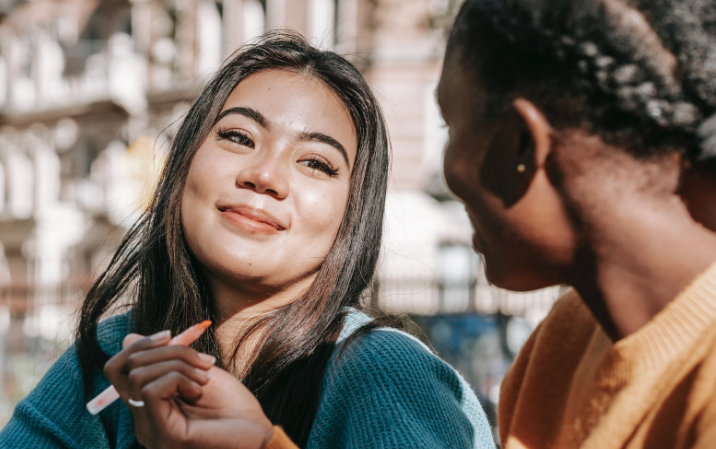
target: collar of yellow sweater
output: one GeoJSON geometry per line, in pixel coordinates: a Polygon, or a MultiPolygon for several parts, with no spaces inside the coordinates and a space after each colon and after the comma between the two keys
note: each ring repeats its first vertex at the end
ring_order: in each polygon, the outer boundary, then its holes
{"type": "MultiPolygon", "coordinates": [[[[716,262],[697,278],[649,322],[636,332],[614,343],[587,310],[595,326],[595,332],[593,336],[594,348],[601,347],[606,349],[601,365],[605,375],[607,371],[609,376],[617,385],[646,372],[657,370],[700,336],[716,319],[716,262]]],[[[576,292],[572,291],[570,300],[578,301],[585,310],[586,306],[576,292]]]]}

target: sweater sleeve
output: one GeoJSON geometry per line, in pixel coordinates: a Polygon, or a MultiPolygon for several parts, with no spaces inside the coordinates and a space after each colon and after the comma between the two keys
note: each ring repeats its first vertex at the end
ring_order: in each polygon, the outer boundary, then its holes
{"type": "MultiPolygon", "coordinates": [[[[83,390],[81,368],[75,347],[73,344],[52,366],[29,395],[16,406],[12,418],[0,433],[0,448],[22,448],[45,449],[65,448],[74,449],[101,449],[113,447],[127,447],[122,439],[133,439],[133,432],[127,438],[123,435],[117,435],[117,427],[121,413],[128,415],[128,411],[122,411],[123,404],[113,404],[99,415],[93,416],[86,411],[83,390]]],[[[121,347],[121,341],[128,329],[128,313],[106,319],[98,326],[98,340],[102,348],[109,354],[115,354],[121,347]]],[[[92,392],[97,393],[110,384],[99,371],[92,392]]],[[[133,424],[129,423],[126,427],[133,430],[133,424]]]]}
{"type": "Polygon", "coordinates": [[[92,416],[84,410],[84,404],[79,362],[73,345],[58,359],[31,393],[17,405],[12,418],[0,434],[0,448],[25,448],[44,449],[67,448],[77,449],[88,448],[110,448],[99,416],[92,416]]]}
{"type": "Polygon", "coordinates": [[[334,448],[424,448],[428,449],[457,448],[495,448],[491,428],[475,394],[459,374],[416,339],[400,331],[382,329],[372,331],[351,344],[340,357],[331,363],[324,380],[322,397],[307,447],[311,449],[334,448]]]}

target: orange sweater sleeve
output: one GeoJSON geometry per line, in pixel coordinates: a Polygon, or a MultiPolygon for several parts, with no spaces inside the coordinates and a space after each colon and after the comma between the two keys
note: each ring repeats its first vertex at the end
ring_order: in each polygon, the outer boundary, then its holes
{"type": "Polygon", "coordinates": [[[274,431],[272,436],[265,447],[265,449],[298,449],[298,446],[293,443],[280,426],[274,426],[274,431]]]}

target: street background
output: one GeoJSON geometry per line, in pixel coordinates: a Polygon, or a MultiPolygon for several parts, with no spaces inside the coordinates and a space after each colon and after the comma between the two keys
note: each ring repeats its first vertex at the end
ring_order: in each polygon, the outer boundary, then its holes
{"type": "Polygon", "coordinates": [[[387,210],[386,236],[378,273],[364,300],[371,306],[412,317],[411,331],[431,344],[438,353],[461,372],[477,392],[492,419],[502,377],[520,346],[560,293],[560,287],[521,295],[497,289],[487,284],[480,259],[471,248],[471,227],[462,206],[446,191],[440,165],[447,134],[434,99],[445,42],[445,30],[461,1],[455,0],[0,0],[0,427],[7,422],[16,403],[27,394],[59,354],[71,344],[77,308],[89,286],[108,261],[121,238],[147,202],[176,128],[205,82],[228,55],[266,30],[284,28],[296,29],[316,45],[343,54],[361,69],[382,103],[392,139],[393,155],[387,210]]]}

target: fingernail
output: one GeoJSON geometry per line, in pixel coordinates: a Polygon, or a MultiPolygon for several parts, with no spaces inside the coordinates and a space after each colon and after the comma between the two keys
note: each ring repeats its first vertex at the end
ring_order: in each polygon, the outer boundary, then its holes
{"type": "Polygon", "coordinates": [[[205,362],[211,363],[213,366],[216,362],[216,357],[207,354],[201,353],[198,354],[198,355],[201,360],[205,362]]]}
{"type": "Polygon", "coordinates": [[[171,336],[171,332],[170,330],[166,330],[154,334],[149,337],[151,340],[156,341],[161,341],[171,336]]]}
{"type": "Polygon", "coordinates": [[[194,368],[197,373],[202,378],[206,380],[208,380],[209,377],[209,373],[206,371],[202,370],[198,368],[194,368]]]}

